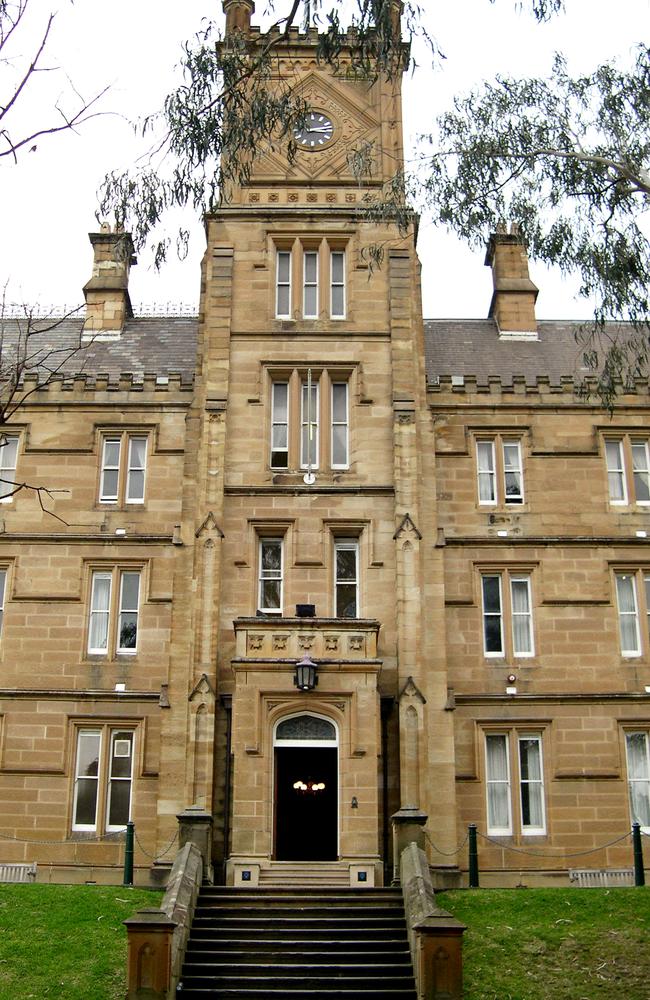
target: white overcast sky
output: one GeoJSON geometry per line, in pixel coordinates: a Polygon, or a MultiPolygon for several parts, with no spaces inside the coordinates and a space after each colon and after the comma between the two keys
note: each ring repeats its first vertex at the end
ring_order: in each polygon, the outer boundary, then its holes
{"type": "MultiPolygon", "coordinates": [[[[178,77],[181,43],[192,36],[204,17],[221,17],[219,0],[114,0],[108,3],[88,0],[31,0],[29,24],[13,53],[31,56],[37,36],[51,10],[58,10],[44,65],[63,68],[40,76],[30,97],[22,100],[20,113],[42,122],[61,93],[68,102],[66,74],[85,98],[109,86],[100,106],[104,113],[77,132],[39,140],[35,151],[22,154],[16,166],[5,156],[0,162],[0,287],[8,282],[10,301],[75,306],[82,300],[82,287],[90,275],[92,255],[87,233],[98,228],[95,219],[97,189],[106,170],[129,166],[143,149],[128,121],[157,110],[178,77]]],[[[603,60],[618,56],[629,62],[634,44],[647,39],[649,0],[567,0],[567,13],[539,26],[530,15],[516,10],[516,0],[448,0],[444,3],[419,0],[428,11],[426,24],[447,57],[441,68],[430,70],[424,50],[418,52],[423,68],[405,83],[405,117],[407,149],[419,132],[428,130],[436,113],[448,108],[454,95],[499,72],[515,75],[547,74],[555,50],[566,52],[572,72],[586,71],[603,60]]],[[[486,316],[492,283],[481,254],[471,253],[451,235],[435,230],[423,219],[419,247],[423,268],[424,311],[426,316],[486,316]]],[[[131,296],[134,303],[197,303],[199,291],[199,262],[204,247],[202,225],[188,213],[182,220],[193,232],[191,251],[185,262],[171,261],[160,274],[153,270],[146,249],[131,274],[131,296]]],[[[573,318],[587,315],[587,306],[574,300],[570,286],[539,268],[531,271],[541,290],[538,306],[539,317],[573,318]]],[[[6,99],[0,72],[0,101],[6,99]]]]}

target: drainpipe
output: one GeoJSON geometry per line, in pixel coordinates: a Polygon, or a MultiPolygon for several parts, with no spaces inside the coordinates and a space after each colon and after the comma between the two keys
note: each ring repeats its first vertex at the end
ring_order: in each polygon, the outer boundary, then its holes
{"type": "Polygon", "coordinates": [[[382,772],[383,793],[382,798],[382,854],[384,870],[384,885],[391,874],[389,856],[389,822],[388,781],[389,776],[388,767],[388,722],[393,710],[394,700],[392,696],[382,696],[380,701],[381,709],[381,738],[382,772]]]}
{"type": "Polygon", "coordinates": [[[224,811],[223,844],[222,884],[226,884],[226,868],[229,855],[230,837],[231,789],[232,760],[231,755],[232,733],[232,695],[221,695],[221,703],[225,711],[226,721],[226,739],[224,781],[224,811]]]}

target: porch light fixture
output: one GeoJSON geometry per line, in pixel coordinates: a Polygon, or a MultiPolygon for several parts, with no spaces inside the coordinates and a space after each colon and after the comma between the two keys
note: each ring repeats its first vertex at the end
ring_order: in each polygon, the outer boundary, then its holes
{"type": "Polygon", "coordinates": [[[309,779],[305,782],[299,779],[293,785],[293,789],[302,793],[316,793],[325,790],[325,782],[315,782],[311,779],[309,779]]]}
{"type": "Polygon", "coordinates": [[[299,690],[306,691],[313,690],[316,686],[318,682],[316,663],[306,654],[297,663],[294,678],[294,684],[299,690]]]}

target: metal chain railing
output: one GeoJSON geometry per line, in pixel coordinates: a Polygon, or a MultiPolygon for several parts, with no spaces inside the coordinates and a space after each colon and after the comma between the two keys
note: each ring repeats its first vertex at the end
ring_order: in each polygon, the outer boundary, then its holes
{"type": "Polygon", "coordinates": [[[69,839],[65,840],[51,840],[31,839],[23,837],[18,837],[6,834],[0,832],[0,839],[33,845],[48,846],[59,846],[82,843],[93,843],[112,840],[125,834],[126,828],[114,831],[93,837],[84,837],[78,840],[69,839]]]}
{"type": "Polygon", "coordinates": [[[146,850],[138,837],[137,830],[134,830],[135,840],[141,852],[148,858],[154,861],[165,856],[171,849],[178,838],[178,829],[175,833],[165,850],[157,853],[153,855],[146,850]]]}
{"type": "Polygon", "coordinates": [[[478,830],[476,835],[484,841],[492,844],[503,850],[533,857],[563,859],[578,857],[595,853],[617,844],[632,837],[632,833],[628,832],[616,839],[605,844],[592,848],[575,852],[551,853],[537,852],[504,844],[497,840],[481,833],[478,830]]]}
{"type": "Polygon", "coordinates": [[[443,856],[452,857],[460,853],[468,842],[469,834],[467,834],[461,844],[455,849],[451,851],[445,851],[439,848],[433,841],[426,830],[424,830],[424,836],[434,851],[443,856]]]}

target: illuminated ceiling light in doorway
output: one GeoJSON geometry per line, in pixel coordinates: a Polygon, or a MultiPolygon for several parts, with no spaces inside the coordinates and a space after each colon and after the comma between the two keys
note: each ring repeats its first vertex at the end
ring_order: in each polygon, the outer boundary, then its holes
{"type": "Polygon", "coordinates": [[[326,786],[324,782],[315,782],[310,778],[306,782],[299,779],[293,785],[293,789],[302,793],[316,793],[322,791],[324,791],[326,786]]]}
{"type": "Polygon", "coordinates": [[[306,654],[302,659],[297,662],[294,678],[294,684],[300,690],[306,691],[313,690],[318,682],[316,663],[306,654]]]}

